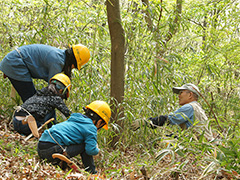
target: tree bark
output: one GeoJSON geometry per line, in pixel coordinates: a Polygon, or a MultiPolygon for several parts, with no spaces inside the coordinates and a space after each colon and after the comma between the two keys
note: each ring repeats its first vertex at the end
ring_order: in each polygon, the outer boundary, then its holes
{"type": "Polygon", "coordinates": [[[165,44],[169,41],[170,41],[170,40],[177,31],[178,30],[178,26],[179,26],[181,17],[182,9],[182,0],[176,0],[176,7],[175,14],[175,18],[172,24],[172,25],[169,26],[169,30],[167,36],[167,38],[165,40],[166,43],[165,44]]]}
{"type": "Polygon", "coordinates": [[[142,0],[142,1],[144,5],[145,7],[146,5],[146,9],[144,11],[145,15],[145,19],[147,23],[148,27],[148,28],[151,32],[153,29],[153,24],[150,13],[149,4],[149,0],[142,0]]]}
{"type": "Polygon", "coordinates": [[[125,70],[124,61],[125,39],[124,30],[121,23],[120,9],[119,0],[107,0],[106,2],[107,8],[107,12],[108,22],[111,40],[111,93],[110,91],[111,101],[112,117],[113,121],[115,121],[119,128],[115,129],[115,135],[113,138],[111,143],[112,147],[115,147],[120,137],[120,134],[123,128],[123,124],[122,119],[124,116],[124,111],[122,106],[122,102],[124,98],[124,74],[125,70]]]}

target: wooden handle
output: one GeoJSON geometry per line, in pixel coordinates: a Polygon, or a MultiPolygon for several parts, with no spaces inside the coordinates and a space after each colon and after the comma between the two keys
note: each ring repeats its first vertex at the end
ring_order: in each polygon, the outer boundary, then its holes
{"type": "Polygon", "coordinates": [[[57,158],[61,160],[66,162],[70,168],[71,168],[75,171],[77,172],[81,172],[79,167],[73,162],[65,156],[62,154],[58,153],[54,153],[53,155],[52,153],[52,156],[54,159],[57,158]]]}
{"type": "Polygon", "coordinates": [[[42,125],[40,125],[42,126],[37,129],[40,130],[46,125],[55,119],[53,118],[52,118],[48,120],[42,125]]]}
{"type": "Polygon", "coordinates": [[[52,156],[54,159],[57,158],[63,161],[64,161],[68,164],[72,164],[72,161],[67,158],[67,157],[62,154],[58,153],[54,153],[53,155],[52,153],[52,156]]]}
{"type": "MultiPolygon", "coordinates": [[[[52,119],[47,120],[44,124],[39,127],[38,130],[39,131],[46,125],[52,121],[54,120],[54,118],[50,118],[52,119]]],[[[31,134],[27,136],[24,140],[26,141],[30,139],[33,135],[34,134],[31,134]]]]}

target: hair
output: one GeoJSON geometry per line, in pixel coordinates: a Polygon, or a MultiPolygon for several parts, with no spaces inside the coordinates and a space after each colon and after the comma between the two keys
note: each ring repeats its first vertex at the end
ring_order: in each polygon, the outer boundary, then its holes
{"type": "MultiPolygon", "coordinates": [[[[93,122],[95,119],[95,124],[93,125],[97,126],[95,125],[99,122],[98,121],[102,119],[98,114],[93,111],[92,110],[87,108],[83,108],[85,112],[85,115],[91,119],[92,119],[93,122]]],[[[102,120],[100,126],[97,128],[100,129],[107,123],[103,120],[102,120]]]]}
{"type": "Polygon", "coordinates": [[[193,92],[193,95],[196,100],[198,100],[198,95],[197,94],[193,92]]]}
{"type": "Polygon", "coordinates": [[[194,99],[198,100],[198,95],[195,93],[189,90],[188,91],[187,89],[188,93],[192,92],[194,99]]]}
{"type": "MultiPolygon", "coordinates": [[[[59,96],[63,99],[67,99],[67,92],[63,92],[65,91],[65,88],[61,94],[60,91],[61,89],[58,88],[56,84],[51,82],[48,86],[48,88],[47,86],[48,90],[55,94],[59,96]]],[[[60,82],[61,81],[55,80],[56,81],[59,83],[61,83],[66,89],[65,85],[60,82]]],[[[68,91],[67,88],[66,91],[68,91]]]]}
{"type": "Polygon", "coordinates": [[[55,94],[58,94],[58,90],[57,92],[55,84],[51,83],[47,86],[47,87],[49,91],[50,91],[55,94]]]}
{"type": "Polygon", "coordinates": [[[90,109],[86,108],[88,109],[84,108],[85,114],[86,116],[93,120],[99,121],[98,120],[102,118],[96,113],[90,109]]]}
{"type": "Polygon", "coordinates": [[[73,64],[76,69],[77,67],[77,62],[73,52],[72,48],[69,48],[65,50],[66,57],[65,62],[63,69],[64,74],[66,74],[71,80],[71,74],[72,66],[73,64]]]}

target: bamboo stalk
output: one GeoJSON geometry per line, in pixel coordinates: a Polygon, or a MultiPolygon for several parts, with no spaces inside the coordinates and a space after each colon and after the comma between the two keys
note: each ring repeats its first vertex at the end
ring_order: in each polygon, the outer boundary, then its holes
{"type": "Polygon", "coordinates": [[[211,111],[213,115],[215,120],[216,120],[217,124],[221,131],[223,131],[222,127],[221,127],[217,118],[212,108],[208,102],[204,97],[198,90],[193,87],[192,88],[197,91],[199,95],[200,95],[210,108],[211,111]]]}

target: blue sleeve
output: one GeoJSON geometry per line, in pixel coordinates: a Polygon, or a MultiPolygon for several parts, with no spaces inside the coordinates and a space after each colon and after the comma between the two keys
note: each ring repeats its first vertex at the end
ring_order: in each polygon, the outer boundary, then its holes
{"type": "Polygon", "coordinates": [[[177,125],[184,123],[186,123],[187,127],[190,127],[193,123],[194,112],[193,108],[190,104],[186,104],[184,105],[180,108],[174,112],[168,115],[168,119],[170,120],[170,124],[177,125]]]}
{"type": "Polygon", "coordinates": [[[99,149],[97,147],[97,132],[91,132],[91,133],[85,136],[85,149],[87,154],[90,155],[97,155],[99,153],[99,149]]]}

